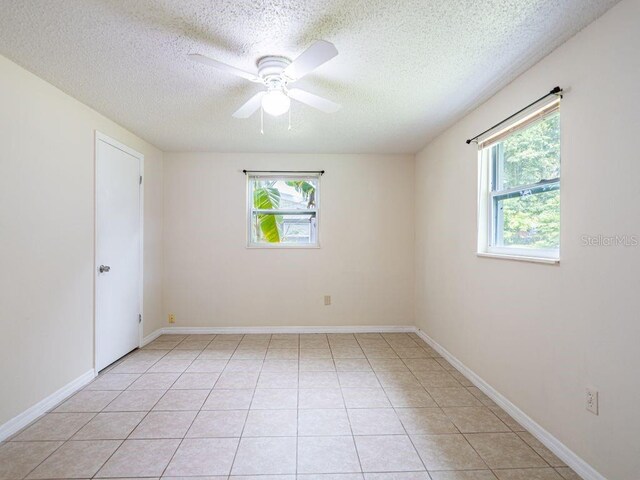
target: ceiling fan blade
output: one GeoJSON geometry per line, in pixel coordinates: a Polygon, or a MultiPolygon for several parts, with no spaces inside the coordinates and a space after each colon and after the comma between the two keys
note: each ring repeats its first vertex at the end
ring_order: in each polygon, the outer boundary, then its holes
{"type": "Polygon", "coordinates": [[[308,48],[289,65],[285,69],[283,73],[292,81],[296,81],[336,56],[338,52],[334,44],[323,40],[318,40],[308,48]]]}
{"type": "Polygon", "coordinates": [[[256,112],[260,108],[262,99],[266,92],[262,91],[257,93],[253,96],[246,102],[237,110],[233,113],[232,117],[243,119],[248,118],[256,112]]]}
{"type": "Polygon", "coordinates": [[[341,105],[311,93],[298,89],[290,89],[288,92],[289,97],[307,105],[317,109],[325,113],[334,113],[341,109],[341,105]]]}
{"type": "Polygon", "coordinates": [[[188,57],[193,61],[213,67],[219,70],[224,71],[256,83],[263,83],[262,79],[256,75],[226,64],[202,55],[198,54],[189,54],[188,57]]]}

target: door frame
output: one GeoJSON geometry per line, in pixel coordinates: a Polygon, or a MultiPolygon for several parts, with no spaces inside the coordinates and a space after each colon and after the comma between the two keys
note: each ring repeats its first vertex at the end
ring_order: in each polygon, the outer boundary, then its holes
{"type": "MultiPolygon", "coordinates": [[[[94,148],[94,160],[93,164],[94,170],[94,223],[93,268],[93,357],[94,374],[98,375],[97,366],[98,345],[97,332],[97,277],[98,261],[97,257],[98,235],[98,200],[97,181],[98,172],[97,168],[98,154],[98,142],[102,141],[138,159],[140,176],[144,179],[144,155],[113,138],[95,129],[94,148]]],[[[138,347],[142,346],[144,327],[143,296],[144,278],[143,269],[144,259],[144,181],[141,181],[139,191],[140,245],[139,244],[140,258],[138,286],[139,294],[139,307],[141,318],[138,327],[138,347]]]]}

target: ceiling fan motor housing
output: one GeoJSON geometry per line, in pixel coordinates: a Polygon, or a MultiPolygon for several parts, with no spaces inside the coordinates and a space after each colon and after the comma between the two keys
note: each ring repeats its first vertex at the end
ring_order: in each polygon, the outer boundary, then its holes
{"type": "Polygon", "coordinates": [[[291,60],[285,57],[279,56],[267,56],[260,58],[257,62],[258,72],[259,76],[263,79],[267,87],[271,89],[283,89],[286,85],[287,81],[283,74],[284,69],[291,63],[291,60]]]}

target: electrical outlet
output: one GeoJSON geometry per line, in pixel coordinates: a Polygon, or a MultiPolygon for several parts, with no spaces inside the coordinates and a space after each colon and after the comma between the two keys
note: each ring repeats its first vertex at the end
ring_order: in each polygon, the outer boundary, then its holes
{"type": "Polygon", "coordinates": [[[175,323],[176,319],[175,318],[175,314],[171,313],[168,316],[168,322],[171,324],[175,323]]]}
{"type": "Polygon", "coordinates": [[[598,396],[598,391],[591,388],[586,388],[586,409],[595,415],[599,415],[598,396]]]}
{"type": "Polygon", "coordinates": [[[331,305],[331,296],[329,295],[325,295],[324,298],[324,305],[327,306],[331,305]]]}

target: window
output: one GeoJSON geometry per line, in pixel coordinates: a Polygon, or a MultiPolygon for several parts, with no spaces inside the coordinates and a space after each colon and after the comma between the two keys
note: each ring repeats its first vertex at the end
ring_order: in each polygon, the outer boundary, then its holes
{"type": "Polygon", "coordinates": [[[481,178],[479,210],[479,253],[553,259],[559,259],[560,235],[560,121],[559,100],[533,112],[500,132],[480,141],[481,178]]]}
{"type": "Polygon", "coordinates": [[[248,243],[250,247],[319,247],[318,238],[319,184],[319,175],[305,176],[290,175],[284,176],[258,175],[248,175],[248,243]]]}

